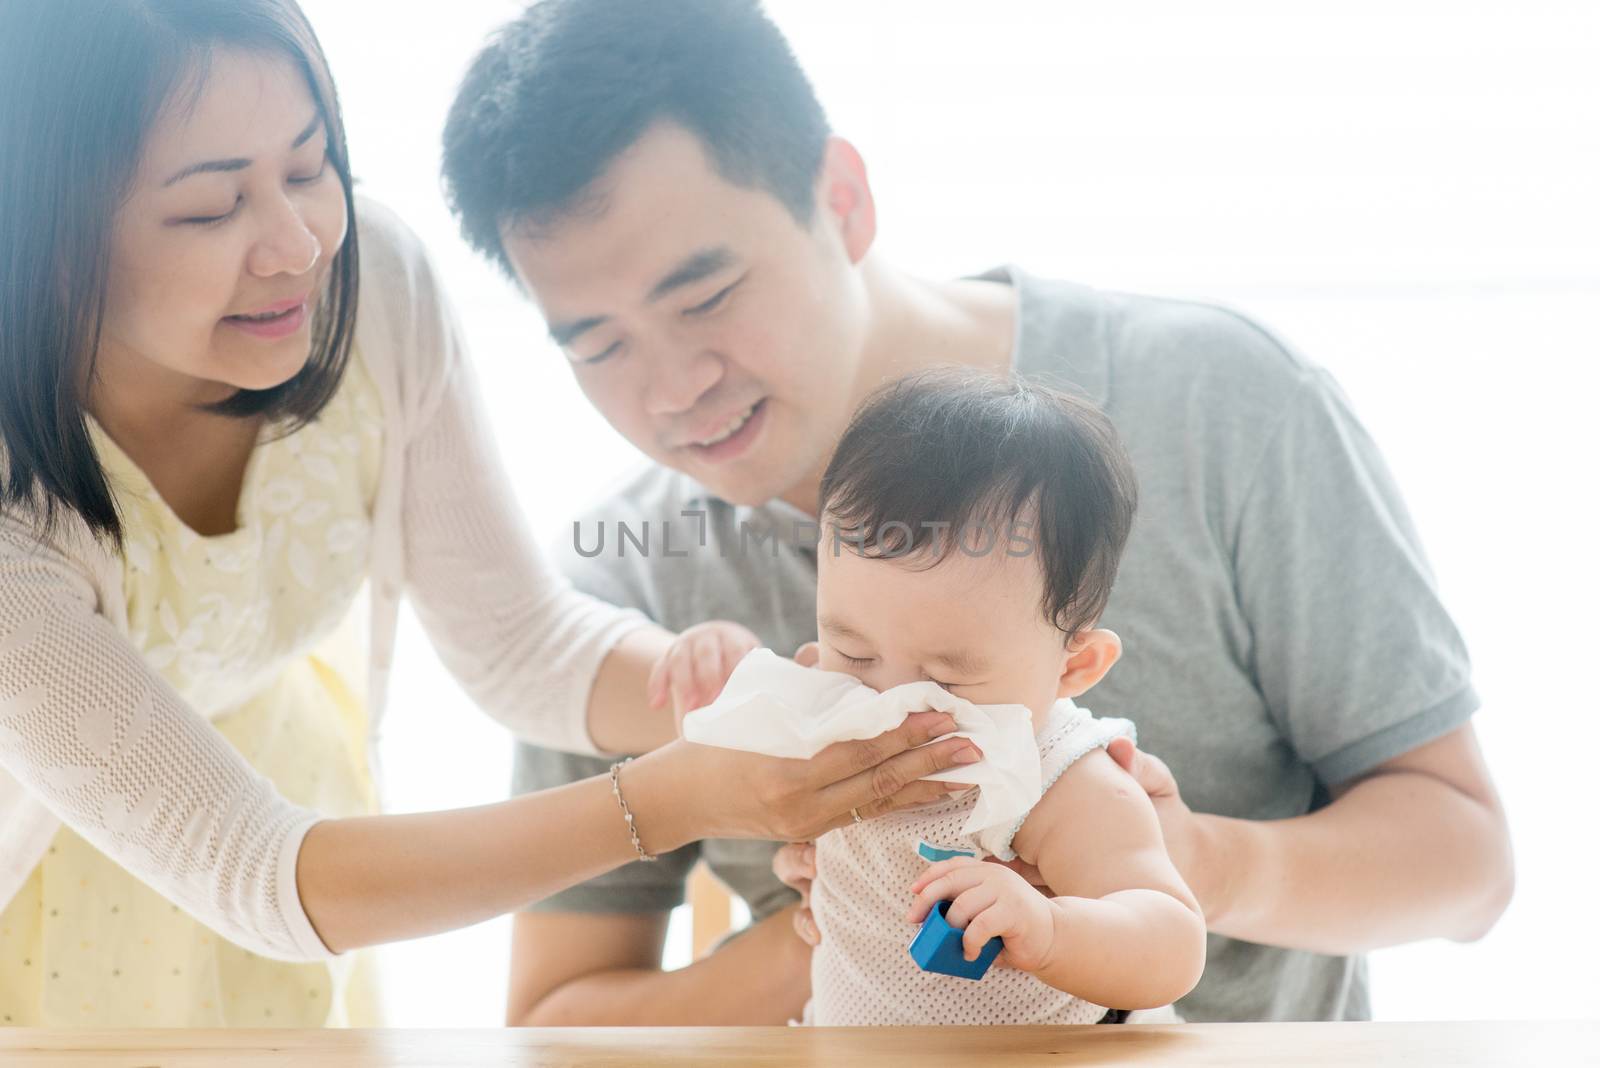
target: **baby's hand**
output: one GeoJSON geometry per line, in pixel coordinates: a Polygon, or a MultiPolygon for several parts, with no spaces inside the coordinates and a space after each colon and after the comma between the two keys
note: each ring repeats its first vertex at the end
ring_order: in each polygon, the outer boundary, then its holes
{"type": "Polygon", "coordinates": [[[651,709],[663,709],[670,697],[678,730],[681,735],[683,717],[689,712],[712,702],[721,692],[728,678],[744,655],[761,646],[759,639],[746,628],[732,622],[712,621],[691,627],[683,631],[657,662],[647,682],[647,694],[651,709]]]}
{"type": "Polygon", "coordinates": [[[1001,937],[1005,944],[997,963],[1033,973],[1050,961],[1055,938],[1054,910],[1048,897],[1016,872],[1000,864],[979,861],[972,858],[955,858],[932,864],[909,889],[916,897],[906,917],[910,922],[920,924],[939,901],[952,900],[945,918],[953,928],[964,928],[963,945],[965,960],[975,960],[992,937],[1001,937]]]}

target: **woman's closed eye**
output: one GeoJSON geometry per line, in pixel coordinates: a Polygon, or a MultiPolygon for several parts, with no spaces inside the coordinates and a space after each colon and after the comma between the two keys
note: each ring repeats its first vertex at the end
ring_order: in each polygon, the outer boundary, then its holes
{"type": "Polygon", "coordinates": [[[234,216],[243,200],[243,196],[236,196],[233,206],[225,212],[219,214],[203,215],[181,218],[177,222],[181,225],[204,226],[213,226],[226,221],[234,216]]]}
{"type": "Polygon", "coordinates": [[[328,158],[325,152],[320,161],[316,172],[310,175],[291,177],[287,180],[290,184],[298,186],[306,186],[314,184],[325,177],[328,167],[328,158]]]}

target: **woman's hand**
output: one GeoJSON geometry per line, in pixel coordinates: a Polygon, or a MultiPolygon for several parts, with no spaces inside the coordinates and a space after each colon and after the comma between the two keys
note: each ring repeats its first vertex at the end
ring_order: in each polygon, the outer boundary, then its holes
{"type": "Polygon", "coordinates": [[[932,864],[909,888],[915,897],[905,919],[919,925],[940,901],[951,900],[946,919],[951,927],[964,930],[962,942],[966,961],[976,960],[991,938],[1001,937],[1005,944],[998,963],[1034,973],[1050,963],[1055,938],[1054,905],[1021,875],[1002,864],[990,864],[971,858],[955,858],[932,864]]]}
{"type": "Polygon", "coordinates": [[[676,741],[631,763],[621,782],[648,852],[667,852],[688,842],[713,837],[805,841],[853,821],[936,800],[971,785],[922,781],[929,774],[982,760],[982,755],[968,737],[940,739],[956,730],[953,717],[939,712],[919,712],[875,738],[835,743],[808,760],[781,758],[676,741]]]}
{"type": "Polygon", "coordinates": [[[681,737],[683,718],[688,712],[708,704],[717,698],[737,664],[751,651],[761,646],[760,640],[748,629],[735,623],[720,621],[710,621],[689,628],[682,632],[657,662],[647,681],[647,695],[650,708],[660,710],[671,700],[677,731],[681,737]]]}

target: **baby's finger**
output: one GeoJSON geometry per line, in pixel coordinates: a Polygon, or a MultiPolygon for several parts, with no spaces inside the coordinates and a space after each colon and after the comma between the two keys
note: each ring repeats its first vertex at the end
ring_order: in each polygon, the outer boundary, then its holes
{"type": "Polygon", "coordinates": [[[916,894],[920,893],[929,883],[961,868],[972,866],[975,862],[973,858],[963,857],[954,857],[930,864],[911,885],[909,892],[916,894]]]}
{"type": "Polygon", "coordinates": [[[668,657],[664,656],[656,661],[647,679],[646,690],[648,704],[651,709],[660,709],[664,704],[668,696],[665,682],[668,657]]]}
{"type": "Polygon", "coordinates": [[[693,653],[694,691],[693,696],[697,703],[696,708],[701,704],[708,703],[718,695],[725,678],[722,672],[722,656],[719,643],[712,641],[698,643],[693,653]]]}
{"type": "Polygon", "coordinates": [[[675,711],[680,714],[689,710],[686,703],[693,693],[692,663],[689,659],[690,653],[687,645],[679,645],[669,653],[670,663],[667,671],[669,687],[675,711]]]}
{"type": "Polygon", "coordinates": [[[912,903],[908,915],[908,920],[920,923],[939,901],[954,898],[982,881],[981,873],[964,870],[958,870],[938,879],[927,885],[920,891],[912,903]]]}
{"type": "Polygon", "coordinates": [[[957,896],[946,911],[946,920],[952,927],[960,929],[968,927],[978,915],[993,906],[998,899],[998,891],[989,885],[980,883],[957,896]]]}
{"type": "Polygon", "coordinates": [[[1003,909],[989,908],[975,917],[967,926],[962,939],[965,960],[975,961],[991,938],[1001,936],[1006,925],[1003,909]]]}

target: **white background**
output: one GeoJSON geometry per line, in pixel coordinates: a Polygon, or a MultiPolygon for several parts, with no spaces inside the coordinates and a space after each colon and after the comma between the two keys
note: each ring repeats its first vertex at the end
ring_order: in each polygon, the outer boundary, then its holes
{"type": "MultiPolygon", "coordinates": [[[[863,149],[875,182],[884,254],[919,274],[952,275],[1007,261],[1100,286],[1203,297],[1242,307],[1334,371],[1387,454],[1428,546],[1444,595],[1471,643],[1485,707],[1476,725],[1511,813],[1520,883],[1515,903],[1489,938],[1468,947],[1435,941],[1375,955],[1375,1007],[1380,1019],[1600,1017],[1600,920],[1596,908],[1594,763],[1600,744],[1593,671],[1597,593],[1595,481],[1600,287],[1600,6],[1583,0],[1193,4],[1170,0],[1092,4],[1051,0],[780,0],[769,5],[810,72],[836,128],[863,149]]],[[[639,458],[587,408],[533,312],[461,243],[437,192],[438,133],[456,82],[484,33],[519,9],[512,0],[301,0],[324,40],[343,96],[356,168],[365,190],[400,210],[432,249],[462,312],[518,492],[542,535],[554,539],[580,505],[639,458]]],[[[396,811],[480,803],[504,796],[510,771],[506,737],[455,690],[407,619],[384,746],[389,804],[396,811]]],[[[391,1023],[404,1026],[494,1025],[502,1019],[509,923],[505,920],[385,950],[391,1023]]],[[[677,964],[687,955],[680,921],[671,949],[677,964]]]]}

